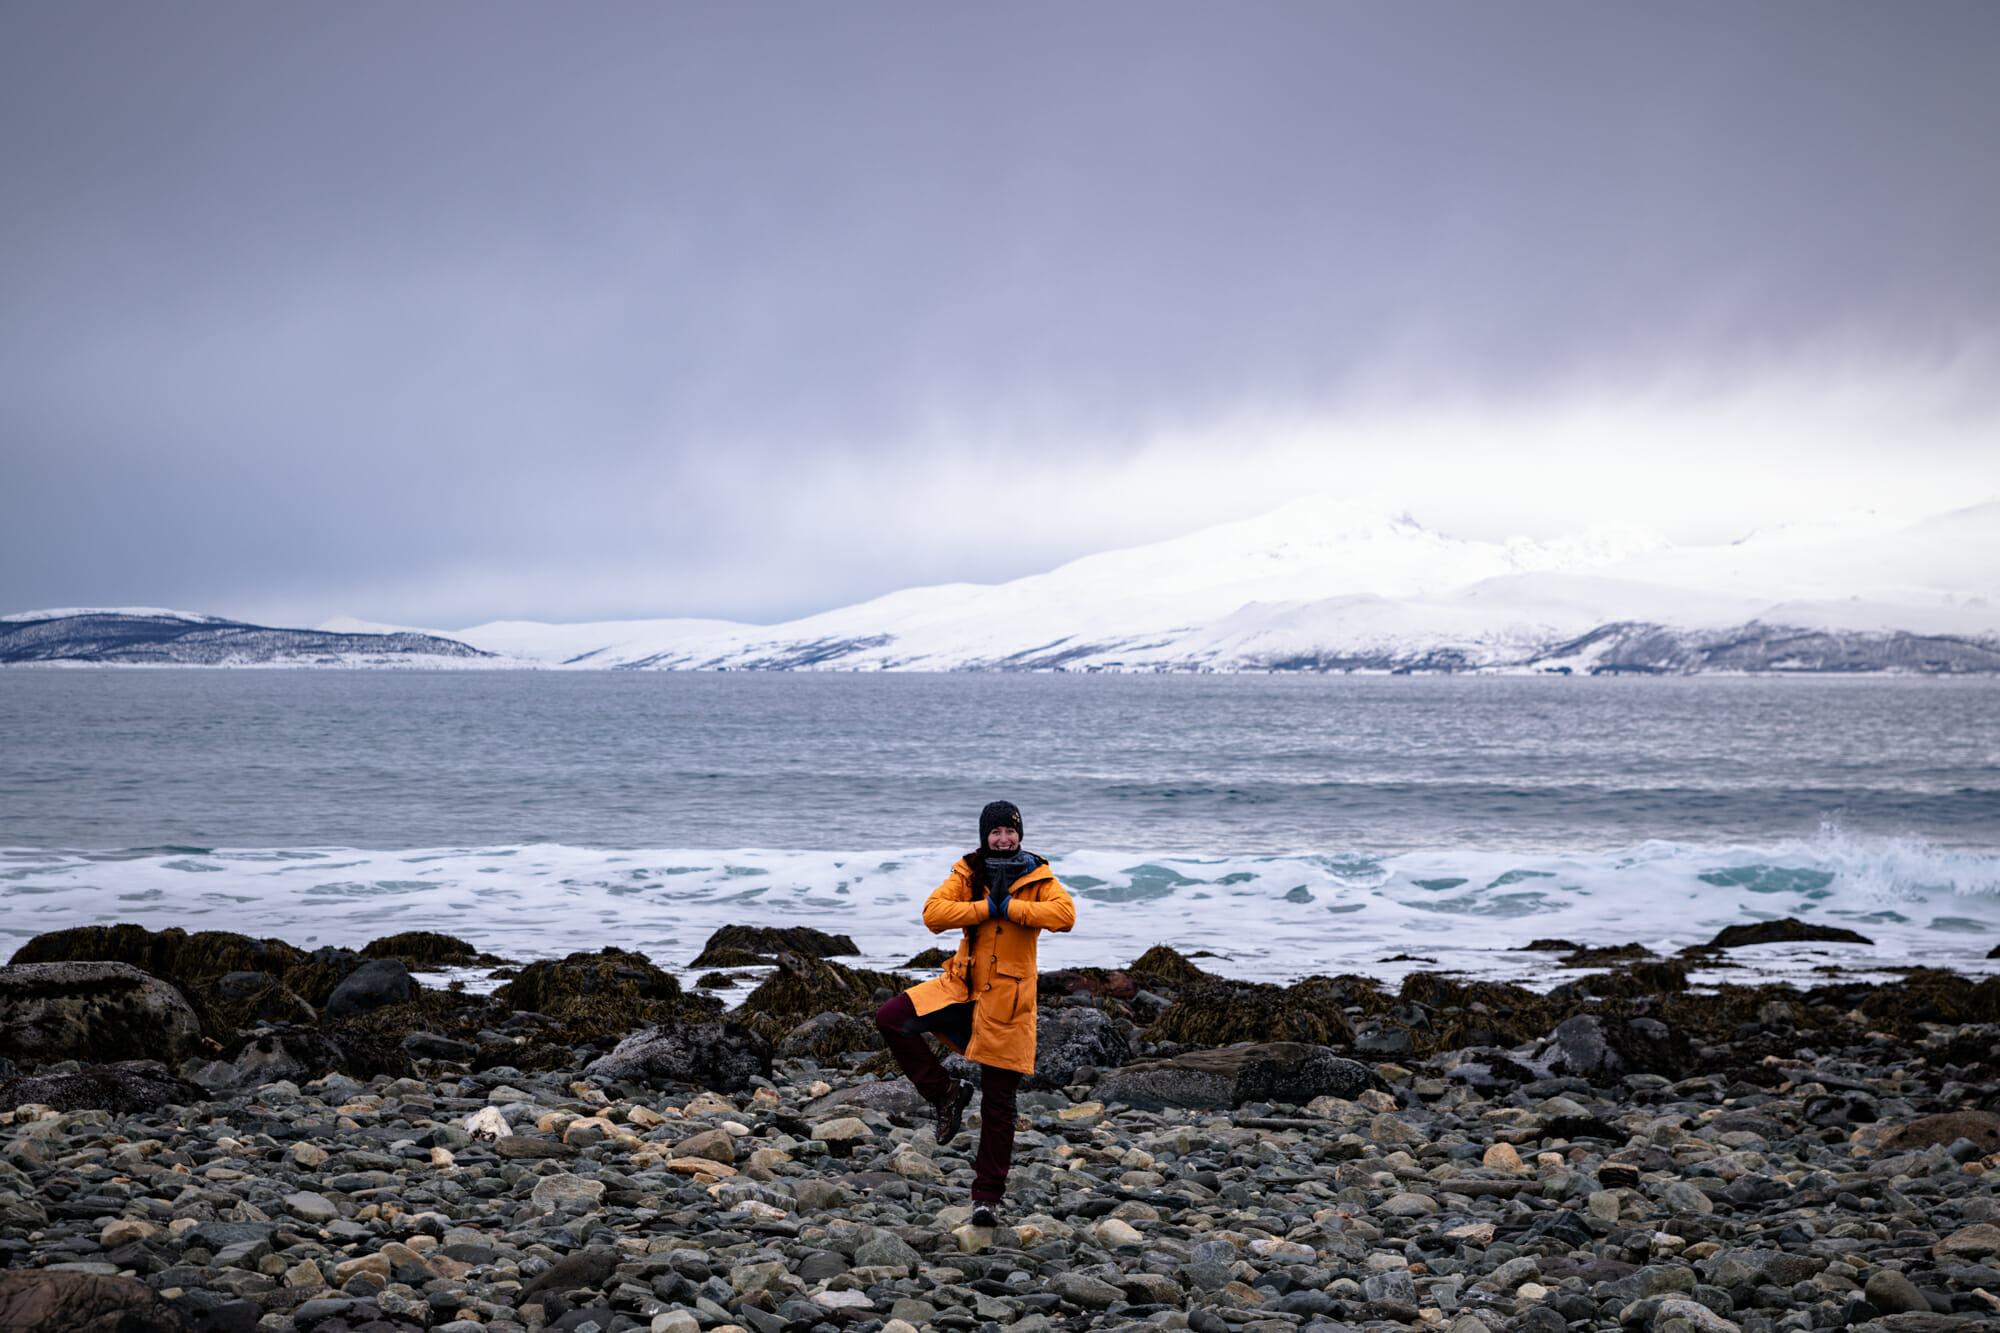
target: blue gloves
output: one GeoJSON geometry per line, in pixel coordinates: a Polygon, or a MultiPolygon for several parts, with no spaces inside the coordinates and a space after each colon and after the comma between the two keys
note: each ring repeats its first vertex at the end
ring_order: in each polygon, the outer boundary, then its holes
{"type": "Polygon", "coordinates": [[[988,902],[990,915],[995,919],[1011,919],[1008,915],[1008,903],[1011,895],[996,889],[989,890],[988,902]]]}

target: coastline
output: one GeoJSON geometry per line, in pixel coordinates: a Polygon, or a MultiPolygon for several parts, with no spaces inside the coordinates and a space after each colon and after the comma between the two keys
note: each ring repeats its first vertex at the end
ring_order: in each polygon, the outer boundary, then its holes
{"type": "MultiPolygon", "coordinates": [[[[1120,967],[1044,971],[1038,1076],[1025,1094],[1006,1227],[967,1226],[970,1140],[937,1146],[926,1109],[883,1062],[864,1014],[904,977],[844,966],[852,940],[742,926],[708,941],[713,988],[688,990],[638,956],[609,950],[509,969],[444,936],[398,936],[352,955],[237,937],[138,932],[48,939],[28,956],[127,953],[175,977],[194,1028],[173,1064],[67,1058],[17,1061],[1,1113],[0,1248],[6,1297],[94,1294],[154,1328],[345,1330],[955,1333],[1111,1329],[1273,1333],[1336,1327],[1538,1333],[1638,1325],[1675,1333],[1764,1333],[1850,1325],[1912,1333],[1987,1324],[2000,1288],[2000,1118],[1990,1106],[2000,1046],[2000,983],[1919,971],[1893,982],[1689,989],[1685,960],[1612,959],[1548,994],[1415,972],[1391,992],[1355,976],[1268,987],[1216,977],[1163,947],[1120,967]],[[410,972],[446,961],[510,972],[495,995],[410,985],[410,972]],[[731,968],[763,979],[724,1009],[731,968]]],[[[65,967],[78,994],[114,963],[45,961],[0,968],[0,978],[65,967]]]]}

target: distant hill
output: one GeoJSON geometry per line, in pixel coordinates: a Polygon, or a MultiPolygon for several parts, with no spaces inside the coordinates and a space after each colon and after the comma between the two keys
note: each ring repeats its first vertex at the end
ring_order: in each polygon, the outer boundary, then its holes
{"type": "Polygon", "coordinates": [[[83,610],[32,612],[0,619],[0,663],[81,663],[181,666],[465,666],[494,655],[449,638],[413,632],[347,633],[266,627],[197,614],[152,609],[83,610]]]}

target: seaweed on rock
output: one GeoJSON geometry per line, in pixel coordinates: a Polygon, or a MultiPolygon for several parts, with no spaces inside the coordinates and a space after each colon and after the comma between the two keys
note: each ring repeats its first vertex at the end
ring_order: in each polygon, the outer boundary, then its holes
{"type": "Polygon", "coordinates": [[[740,1007],[745,1015],[766,1015],[797,1020],[832,1011],[868,1016],[880,1003],[873,998],[877,991],[899,992],[915,983],[908,975],[853,968],[809,955],[787,953],[778,955],[776,971],[746,997],[740,1007]]]}
{"type": "Polygon", "coordinates": [[[312,1025],[319,1019],[314,1007],[275,976],[259,972],[234,972],[215,977],[205,977],[183,982],[178,987],[194,1009],[208,1038],[225,1044],[240,1031],[262,1024],[278,1023],[312,1025]]]}
{"type": "Polygon", "coordinates": [[[468,942],[446,934],[427,931],[410,931],[374,940],[359,950],[361,957],[369,959],[398,959],[413,969],[428,966],[466,966],[477,962],[481,956],[480,951],[468,942]]]}
{"type": "Polygon", "coordinates": [[[1349,1044],[1354,1037],[1341,1004],[1323,989],[1302,984],[1289,987],[1216,979],[1183,986],[1175,999],[1143,1034],[1145,1041],[1221,1047],[1238,1042],[1295,1042],[1320,1045],[1349,1044]]]}
{"type": "MultiPolygon", "coordinates": [[[[641,954],[608,947],[596,953],[577,952],[560,959],[532,963],[494,993],[496,1001],[510,1009],[531,1011],[558,1021],[560,1033],[556,1043],[584,1044],[616,1039],[646,1025],[710,1017],[722,1006],[711,997],[684,993],[675,979],[641,954]]],[[[511,1058],[506,1062],[528,1068],[511,1058]]]]}
{"type": "Polygon", "coordinates": [[[806,926],[772,927],[729,924],[717,929],[708,939],[701,954],[690,963],[689,967],[712,967],[741,965],[722,961],[722,955],[756,955],[759,962],[767,962],[770,956],[782,953],[802,954],[818,957],[853,955],[861,952],[847,935],[834,935],[806,926]]]}
{"type": "Polygon", "coordinates": [[[1163,983],[1176,986],[1210,980],[1210,975],[1170,946],[1158,944],[1149,948],[1130,964],[1126,970],[1142,980],[1142,984],[1163,983]]]}
{"type": "Polygon", "coordinates": [[[1988,977],[1977,981],[1940,969],[1916,969],[1907,974],[1899,984],[1875,988],[1857,1007],[1875,1027],[1907,1040],[1923,1035],[1923,1024],[1978,1024],[2000,1022],[2000,977],[1988,977]]]}
{"type": "Polygon", "coordinates": [[[124,962],[158,976],[197,978],[242,971],[262,971],[282,976],[305,955],[301,950],[276,938],[257,939],[227,931],[189,932],[177,926],[154,932],[138,924],[122,923],[106,926],[82,926],[37,935],[19,947],[9,961],[13,964],[74,961],[124,962]]]}

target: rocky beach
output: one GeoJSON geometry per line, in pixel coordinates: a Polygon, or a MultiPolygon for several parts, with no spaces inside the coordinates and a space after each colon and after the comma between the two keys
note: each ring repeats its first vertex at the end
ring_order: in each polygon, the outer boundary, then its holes
{"type": "Polygon", "coordinates": [[[808,930],[723,929],[690,965],[690,987],[640,955],[611,949],[517,967],[447,935],[403,934],[349,952],[225,934],[92,926],[34,938],[0,972],[0,1329],[707,1333],[1039,1333],[1190,1328],[1205,1333],[1434,1329],[1442,1333],[1560,1333],[1567,1328],[1759,1333],[1841,1327],[1938,1333],[2000,1318],[1999,983],[1922,970],[1882,984],[1826,974],[1817,985],[1689,986],[1690,963],[1712,968],[1736,945],[1820,929],[1765,922],[1675,959],[1541,941],[1553,986],[1542,990],[1416,972],[1392,992],[1363,977],[1310,977],[1285,987],[1231,981],[1162,946],[1122,966],[1042,975],[1037,1072],[1024,1088],[1004,1226],[968,1225],[973,1133],[938,1145],[928,1109],[886,1063],[868,1014],[939,960],[921,954],[900,974],[846,967],[853,941],[808,930]]]}

